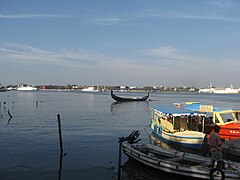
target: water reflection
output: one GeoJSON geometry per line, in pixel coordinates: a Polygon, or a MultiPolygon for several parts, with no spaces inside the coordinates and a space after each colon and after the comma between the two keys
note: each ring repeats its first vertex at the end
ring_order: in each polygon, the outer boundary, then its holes
{"type": "Polygon", "coordinates": [[[118,108],[122,105],[126,103],[130,103],[128,102],[113,102],[110,107],[110,111],[113,112],[114,110],[114,109],[118,108]]]}
{"type": "Polygon", "coordinates": [[[166,142],[162,141],[153,133],[149,135],[149,138],[150,144],[156,145],[162,147],[166,149],[171,149],[171,145],[170,147],[166,142]]]}
{"type": "Polygon", "coordinates": [[[113,102],[110,107],[110,111],[112,112],[117,109],[124,108],[134,105],[147,105],[148,109],[149,107],[149,101],[134,101],[136,102],[132,101],[128,101],[126,102],[113,102]]]}
{"type": "Polygon", "coordinates": [[[157,135],[153,133],[149,136],[150,144],[152,144],[162,147],[166,149],[173,149],[179,151],[191,153],[196,154],[203,155],[207,155],[205,154],[206,152],[202,149],[193,149],[184,147],[172,142],[166,141],[165,139],[157,137],[157,135]]]}

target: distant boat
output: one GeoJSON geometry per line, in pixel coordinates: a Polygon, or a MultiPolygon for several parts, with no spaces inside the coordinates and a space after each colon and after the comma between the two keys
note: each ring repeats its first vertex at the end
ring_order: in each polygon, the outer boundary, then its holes
{"type": "Polygon", "coordinates": [[[98,86],[96,90],[94,87],[95,86],[90,86],[86,88],[84,88],[80,91],[87,92],[102,92],[102,91],[98,89],[98,86]]]}
{"type": "Polygon", "coordinates": [[[16,90],[21,91],[34,91],[38,90],[38,88],[33,86],[25,85],[21,84],[23,85],[20,85],[19,88],[18,86],[16,90]]]}
{"type": "Polygon", "coordinates": [[[240,88],[233,88],[233,87],[231,84],[230,87],[224,88],[215,88],[210,86],[210,88],[204,88],[199,90],[199,93],[208,93],[223,94],[236,94],[240,93],[240,88]]]}
{"type": "Polygon", "coordinates": [[[214,88],[213,93],[222,94],[238,94],[240,92],[240,88],[236,89],[238,88],[233,88],[233,87],[231,84],[230,87],[224,88],[214,88]]]}
{"type": "Polygon", "coordinates": [[[146,101],[148,99],[149,95],[149,92],[146,96],[140,97],[122,97],[116,96],[113,92],[113,90],[111,90],[111,97],[116,101],[120,102],[135,101],[146,101]]]}

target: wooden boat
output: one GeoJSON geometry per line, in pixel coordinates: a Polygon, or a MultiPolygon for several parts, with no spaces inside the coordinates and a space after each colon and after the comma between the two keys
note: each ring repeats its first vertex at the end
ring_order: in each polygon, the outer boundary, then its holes
{"type": "Polygon", "coordinates": [[[200,113],[191,111],[184,109],[180,109],[173,106],[165,107],[163,107],[158,105],[151,108],[152,112],[152,114],[150,126],[153,131],[159,138],[163,138],[165,140],[169,143],[177,144],[178,145],[189,148],[200,149],[204,147],[204,143],[206,143],[206,134],[208,130],[205,126],[200,128],[203,130],[200,133],[198,130],[198,126],[193,126],[192,122],[194,121],[199,122],[206,117],[206,113],[200,113]]]}
{"type": "Polygon", "coordinates": [[[148,99],[149,95],[149,92],[146,96],[140,97],[120,97],[114,94],[112,89],[111,92],[111,97],[116,101],[120,102],[135,101],[146,101],[148,99]]]}
{"type": "Polygon", "coordinates": [[[224,108],[213,107],[212,105],[203,105],[199,103],[195,103],[193,104],[187,104],[185,105],[185,109],[191,110],[195,112],[201,112],[208,113],[209,115],[209,119],[214,123],[220,126],[221,128],[219,133],[220,137],[225,139],[228,140],[240,139],[240,109],[236,109],[224,108]]]}
{"type": "MultiPolygon", "coordinates": [[[[161,147],[156,145],[143,143],[139,143],[140,139],[137,139],[141,132],[137,131],[133,131],[129,136],[125,138],[123,137],[119,138],[119,144],[120,156],[122,151],[129,157],[147,166],[161,171],[190,178],[205,179],[218,179],[235,180],[240,179],[240,163],[229,161],[224,160],[224,166],[221,168],[216,168],[214,164],[211,168],[212,159],[210,158],[195,154],[173,150],[174,149],[165,149],[161,147]]],[[[121,161],[121,156],[119,158],[121,161]]]]}
{"type": "Polygon", "coordinates": [[[215,168],[211,169],[210,167],[211,163],[211,158],[209,158],[198,155],[171,150],[167,150],[157,146],[148,144],[132,144],[124,142],[122,144],[122,150],[128,157],[157,170],[160,170],[169,173],[182,176],[191,178],[208,179],[224,179],[229,180],[240,179],[240,172],[238,168],[240,167],[239,163],[229,161],[225,161],[225,165],[223,169],[219,169],[215,168]]]}

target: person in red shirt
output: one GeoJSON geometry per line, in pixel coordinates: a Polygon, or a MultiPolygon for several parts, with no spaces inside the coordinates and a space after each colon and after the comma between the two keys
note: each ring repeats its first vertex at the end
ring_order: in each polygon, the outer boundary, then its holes
{"type": "Polygon", "coordinates": [[[223,164],[223,155],[221,146],[225,140],[221,139],[219,135],[220,127],[221,126],[215,125],[214,127],[214,131],[210,134],[209,138],[210,148],[211,153],[212,161],[211,167],[213,168],[215,163],[216,160],[217,162],[217,168],[220,169],[222,168],[223,164]]]}

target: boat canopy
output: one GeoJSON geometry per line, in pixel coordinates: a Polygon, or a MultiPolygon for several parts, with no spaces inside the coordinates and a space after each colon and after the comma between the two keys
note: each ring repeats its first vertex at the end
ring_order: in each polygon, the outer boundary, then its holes
{"type": "Polygon", "coordinates": [[[219,113],[229,111],[236,112],[240,112],[240,110],[227,108],[215,107],[212,106],[214,105],[204,105],[199,103],[196,103],[192,104],[187,104],[185,105],[185,109],[192,111],[199,112],[217,112],[219,113]]]}
{"type": "Polygon", "coordinates": [[[166,106],[155,105],[157,106],[153,106],[152,109],[153,111],[157,111],[161,113],[164,113],[168,115],[179,116],[185,115],[190,116],[188,115],[192,116],[197,115],[202,116],[206,116],[206,113],[204,112],[197,112],[190,110],[182,108],[178,108],[173,106],[166,107],[166,106]]]}

